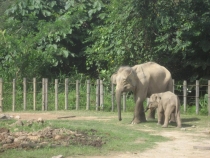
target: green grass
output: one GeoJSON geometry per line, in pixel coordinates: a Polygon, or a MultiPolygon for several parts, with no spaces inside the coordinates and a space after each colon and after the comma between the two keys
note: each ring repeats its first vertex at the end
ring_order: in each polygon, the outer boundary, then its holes
{"type": "MultiPolygon", "coordinates": [[[[0,154],[0,157],[9,158],[41,158],[52,157],[53,155],[57,155],[61,154],[65,156],[89,155],[105,155],[111,152],[121,152],[130,151],[128,152],[142,151],[146,149],[154,146],[156,142],[164,141],[168,140],[161,136],[155,136],[143,131],[139,131],[139,125],[133,126],[130,125],[131,118],[132,114],[130,113],[123,113],[124,120],[120,122],[116,120],[116,113],[109,112],[81,111],[72,111],[77,116],[92,116],[97,117],[100,119],[88,120],[50,120],[45,122],[44,126],[36,126],[19,128],[20,131],[36,131],[49,126],[57,128],[64,128],[74,130],[87,131],[91,129],[97,130],[98,136],[103,138],[106,143],[101,148],[97,148],[89,146],[85,146],[77,145],[73,146],[52,148],[48,147],[42,149],[30,150],[24,151],[26,150],[15,149],[9,150],[0,154]],[[136,140],[142,140],[140,143],[136,140]]],[[[10,120],[8,121],[0,121],[0,126],[9,128],[13,132],[15,127],[8,126],[14,122],[10,120]]],[[[66,111],[65,114],[69,114],[66,111]]]]}
{"type": "MultiPolygon", "coordinates": [[[[74,111],[50,112],[53,114],[59,114],[62,116],[70,115],[74,115],[77,117],[83,116],[97,118],[92,120],[71,120],[73,119],[65,120],[49,120],[45,121],[44,126],[36,125],[37,126],[19,128],[20,131],[36,131],[49,126],[57,128],[64,128],[72,130],[88,131],[92,129],[97,130],[97,135],[102,138],[106,143],[101,148],[97,148],[89,146],[75,145],[74,146],[50,148],[51,147],[46,147],[42,149],[30,150],[24,150],[14,149],[6,151],[7,152],[0,153],[0,157],[9,158],[43,158],[50,157],[61,154],[65,157],[70,156],[77,156],[106,155],[112,152],[140,152],[146,149],[153,148],[157,142],[168,141],[168,139],[164,137],[158,135],[158,131],[180,130],[181,129],[175,128],[176,124],[170,124],[168,129],[156,125],[157,120],[150,121],[136,125],[132,125],[130,124],[133,114],[129,112],[123,112],[122,115],[123,119],[120,123],[117,119],[117,112],[90,111],[86,111],[80,110],[79,111],[73,110],[74,111]],[[151,132],[146,132],[143,130],[148,130],[151,132]],[[154,131],[155,131],[157,135],[154,135],[154,131]]],[[[209,116],[181,115],[182,119],[183,127],[185,128],[193,126],[206,127],[210,122],[209,116]]],[[[6,121],[0,121],[0,127],[6,127],[13,131],[15,127],[8,126],[15,121],[10,120],[6,121]]]]}

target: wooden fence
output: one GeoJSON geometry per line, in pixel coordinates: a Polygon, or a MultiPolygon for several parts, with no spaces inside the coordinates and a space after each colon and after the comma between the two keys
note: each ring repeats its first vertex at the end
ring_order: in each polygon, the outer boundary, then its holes
{"type": "MultiPolygon", "coordinates": [[[[80,101],[81,97],[80,92],[80,81],[77,79],[75,83],[71,83],[67,77],[63,83],[59,83],[59,79],[55,79],[53,86],[49,83],[47,78],[43,78],[41,83],[41,111],[48,111],[49,93],[49,88],[53,87],[54,95],[53,99],[54,101],[54,110],[59,110],[59,100],[60,102],[59,95],[59,85],[62,84],[64,85],[63,93],[65,97],[64,98],[64,107],[62,110],[69,110],[69,93],[71,89],[69,88],[70,84],[75,85],[76,92],[75,95],[75,105],[74,109],[79,110],[80,108],[80,101]]],[[[173,90],[175,94],[177,94],[182,102],[184,108],[184,112],[186,112],[188,104],[193,102],[196,107],[195,113],[199,115],[199,105],[200,93],[204,93],[209,96],[207,96],[207,100],[208,115],[210,115],[210,79],[206,85],[200,85],[198,80],[194,85],[187,85],[187,81],[183,81],[183,85],[176,85],[174,80],[174,86],[173,90]],[[190,95],[189,89],[193,89],[195,95],[190,95]],[[200,87],[204,87],[205,91],[201,91],[200,87]]],[[[112,84],[106,84],[105,88],[103,81],[98,79],[93,85],[88,79],[85,83],[86,89],[86,105],[85,109],[90,111],[90,105],[93,104],[90,99],[90,95],[94,93],[95,97],[94,106],[96,111],[103,110],[104,106],[104,95],[107,95],[111,96],[110,103],[111,107],[111,111],[114,111],[115,103],[115,86],[112,84]],[[95,86],[95,92],[91,91],[91,87],[95,86]],[[108,86],[109,92],[105,94],[105,89],[107,90],[108,86]]],[[[33,110],[37,110],[37,84],[39,83],[34,77],[32,82],[28,82],[26,78],[23,78],[22,89],[21,89],[23,109],[21,110],[28,110],[27,105],[27,97],[29,93],[27,90],[27,86],[32,84],[32,94],[33,110]]],[[[17,87],[15,78],[12,82],[8,83],[12,88],[12,92],[7,92],[9,93],[4,92],[4,83],[1,77],[0,79],[0,112],[4,110],[4,106],[9,106],[3,104],[3,100],[12,95],[12,100],[11,111],[15,111],[16,107],[17,95],[17,87]]],[[[127,96],[126,93],[123,93],[123,111],[126,111],[126,100],[127,96]]]]}

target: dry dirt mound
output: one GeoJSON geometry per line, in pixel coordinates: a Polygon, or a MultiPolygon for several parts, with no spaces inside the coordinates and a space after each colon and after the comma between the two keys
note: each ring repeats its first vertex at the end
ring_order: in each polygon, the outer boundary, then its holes
{"type": "Polygon", "coordinates": [[[0,128],[0,152],[2,152],[6,150],[18,148],[21,149],[34,149],[46,147],[46,146],[51,147],[63,146],[76,145],[86,145],[96,147],[100,147],[106,142],[103,142],[102,138],[97,136],[97,131],[92,129],[93,130],[87,131],[74,131],[67,129],[56,129],[49,127],[48,127],[36,132],[16,132],[12,133],[6,128],[0,128]]]}

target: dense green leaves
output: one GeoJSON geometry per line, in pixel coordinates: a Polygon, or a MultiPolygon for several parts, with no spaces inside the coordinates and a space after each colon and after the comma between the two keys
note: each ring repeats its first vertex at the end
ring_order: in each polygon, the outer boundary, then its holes
{"type": "Polygon", "coordinates": [[[210,2],[206,0],[197,0],[191,1],[187,0],[181,1],[176,1],[172,0],[166,1],[161,0],[147,1],[148,0],[138,1],[134,0],[130,1],[120,0],[121,1],[112,0],[107,7],[107,11],[109,14],[104,22],[104,25],[96,27],[93,32],[93,36],[95,39],[92,47],[87,50],[90,63],[95,59],[96,62],[99,69],[104,69],[106,65],[110,71],[121,65],[133,65],[148,61],[154,61],[167,67],[172,73],[174,79],[184,79],[191,80],[198,79],[202,77],[208,77],[210,74],[210,49],[209,45],[210,40],[209,31],[210,24],[209,22],[210,18],[209,14],[210,2]]]}
{"type": "Polygon", "coordinates": [[[50,0],[43,1],[39,0],[8,0],[6,1],[1,1],[0,13],[6,12],[1,17],[2,24],[0,28],[0,70],[7,78],[22,77],[48,77],[57,75],[59,73],[67,75],[79,72],[93,77],[101,77],[110,76],[120,65],[134,65],[149,61],[154,61],[167,67],[172,73],[173,78],[178,79],[192,80],[203,78],[208,78],[210,75],[210,4],[209,0],[167,0],[143,0],[139,1],[135,0],[128,1],[124,0],[50,0]],[[3,8],[10,6],[7,10],[3,8]]]}
{"type": "Polygon", "coordinates": [[[86,45],[84,42],[88,35],[89,30],[91,29],[90,24],[96,13],[101,10],[103,4],[99,1],[95,1],[91,0],[87,1],[81,0],[58,0],[54,1],[48,0],[44,1],[34,0],[18,0],[6,11],[6,15],[4,27],[1,31],[0,39],[5,39],[0,41],[1,48],[2,62],[1,69],[4,72],[6,67],[9,67],[11,71],[7,76],[11,78],[20,77],[42,77],[51,75],[62,72],[69,73],[73,67],[75,70],[75,64],[78,69],[84,69],[85,61],[81,61],[85,57],[84,50],[86,45]]]}

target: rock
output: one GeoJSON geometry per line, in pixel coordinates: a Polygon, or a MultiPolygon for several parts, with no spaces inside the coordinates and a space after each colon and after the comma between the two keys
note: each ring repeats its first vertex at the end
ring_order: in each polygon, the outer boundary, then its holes
{"type": "Polygon", "coordinates": [[[27,138],[34,142],[40,142],[41,138],[40,136],[28,136],[27,138]]]}
{"type": "Polygon", "coordinates": [[[181,128],[181,131],[186,131],[186,128],[181,128]]]}
{"type": "Polygon", "coordinates": [[[4,114],[0,114],[0,119],[7,119],[7,116],[4,114]]]}
{"type": "Polygon", "coordinates": [[[55,135],[54,139],[57,140],[63,139],[62,138],[62,136],[60,135],[55,135]]]}
{"type": "Polygon", "coordinates": [[[25,124],[20,120],[19,119],[16,123],[15,121],[15,125],[18,126],[23,126],[25,124]]]}
{"type": "Polygon", "coordinates": [[[0,119],[11,119],[11,117],[9,115],[1,114],[0,115],[0,119]]]}
{"type": "Polygon", "coordinates": [[[14,142],[14,137],[10,136],[9,135],[6,139],[6,143],[9,143],[7,144],[12,143],[14,142]]]}
{"type": "Polygon", "coordinates": [[[17,116],[16,114],[15,119],[19,119],[18,120],[22,118],[18,115],[17,116]]]}
{"type": "Polygon", "coordinates": [[[34,121],[35,120],[29,120],[26,122],[26,126],[31,127],[33,125],[34,121]]]}
{"type": "Polygon", "coordinates": [[[10,132],[9,129],[5,128],[0,128],[0,133],[5,133],[3,132],[9,133],[10,132]]]}
{"type": "Polygon", "coordinates": [[[18,139],[20,141],[26,140],[27,138],[27,136],[20,136],[14,139],[18,139]]]}
{"type": "Polygon", "coordinates": [[[42,123],[43,125],[44,121],[41,117],[39,118],[38,118],[37,122],[40,123],[42,123]]]}
{"type": "Polygon", "coordinates": [[[15,138],[14,141],[16,143],[20,142],[21,140],[19,138],[15,138]]]}
{"type": "Polygon", "coordinates": [[[39,143],[40,148],[41,147],[45,147],[48,146],[48,142],[43,142],[39,143]]]}
{"type": "Polygon", "coordinates": [[[51,158],[64,158],[63,155],[59,155],[58,156],[54,156],[51,158]]]}

